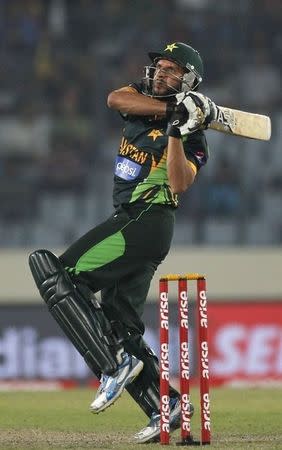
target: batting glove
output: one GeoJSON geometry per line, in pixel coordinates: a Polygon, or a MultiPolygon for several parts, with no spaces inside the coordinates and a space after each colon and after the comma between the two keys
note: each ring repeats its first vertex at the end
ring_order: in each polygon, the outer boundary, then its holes
{"type": "Polygon", "coordinates": [[[216,117],[216,105],[207,97],[202,94],[194,92],[187,93],[180,93],[176,95],[176,104],[169,104],[167,107],[167,114],[168,120],[167,135],[179,138],[182,136],[189,134],[200,128],[203,129],[207,128],[208,124],[216,117]]]}

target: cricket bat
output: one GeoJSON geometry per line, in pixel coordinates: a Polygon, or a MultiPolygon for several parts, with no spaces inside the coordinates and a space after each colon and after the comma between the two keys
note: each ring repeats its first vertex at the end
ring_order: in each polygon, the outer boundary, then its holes
{"type": "Polygon", "coordinates": [[[226,133],[253,139],[264,140],[269,140],[271,136],[271,121],[269,117],[265,115],[256,114],[229,108],[221,106],[217,106],[217,114],[216,119],[209,124],[210,129],[226,133]]]}

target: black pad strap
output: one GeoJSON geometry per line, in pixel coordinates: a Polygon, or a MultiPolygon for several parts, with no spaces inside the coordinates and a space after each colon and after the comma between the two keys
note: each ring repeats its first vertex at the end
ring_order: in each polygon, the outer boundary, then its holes
{"type": "MultiPolygon", "coordinates": [[[[148,417],[151,418],[152,413],[159,411],[160,403],[160,394],[159,387],[160,379],[159,366],[157,357],[150,347],[145,342],[141,335],[131,335],[125,343],[124,347],[127,352],[132,354],[145,363],[142,371],[139,375],[137,380],[135,380],[126,387],[127,391],[138,404],[148,417]]],[[[170,386],[170,391],[169,393],[170,397],[179,397],[179,393],[174,388],[170,386]]]]}
{"type": "Polygon", "coordinates": [[[109,344],[110,338],[104,335],[110,335],[110,331],[111,327],[103,313],[102,309],[89,304],[89,302],[81,292],[73,283],[69,275],[66,271],[57,257],[51,252],[47,250],[39,250],[32,253],[29,258],[29,264],[33,277],[38,288],[52,315],[70,340],[83,357],[90,368],[96,375],[101,372],[105,374],[110,375],[117,370],[117,364],[115,356],[119,346],[114,346],[114,337],[111,341],[112,347],[109,344]]]}

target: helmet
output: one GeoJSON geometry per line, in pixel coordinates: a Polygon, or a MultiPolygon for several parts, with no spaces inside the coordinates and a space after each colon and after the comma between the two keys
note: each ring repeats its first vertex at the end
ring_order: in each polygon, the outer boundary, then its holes
{"type": "Polygon", "coordinates": [[[149,52],[149,56],[152,61],[151,65],[145,67],[145,75],[143,79],[144,90],[143,93],[147,95],[153,95],[152,89],[152,85],[155,69],[156,62],[160,59],[167,59],[176,63],[180,66],[185,69],[185,73],[180,81],[180,85],[179,90],[169,94],[167,96],[175,95],[179,92],[186,92],[195,89],[202,81],[204,71],[203,66],[203,62],[199,52],[190,46],[181,42],[174,42],[176,43],[167,44],[163,51],[157,52],[149,52]]]}

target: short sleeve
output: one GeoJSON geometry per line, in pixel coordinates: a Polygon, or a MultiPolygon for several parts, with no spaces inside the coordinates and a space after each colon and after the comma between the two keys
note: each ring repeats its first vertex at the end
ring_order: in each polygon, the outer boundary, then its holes
{"type": "Polygon", "coordinates": [[[189,161],[196,167],[197,171],[203,166],[207,163],[209,156],[209,150],[205,135],[201,129],[195,132],[185,136],[182,138],[184,150],[187,160],[189,161]]]}

